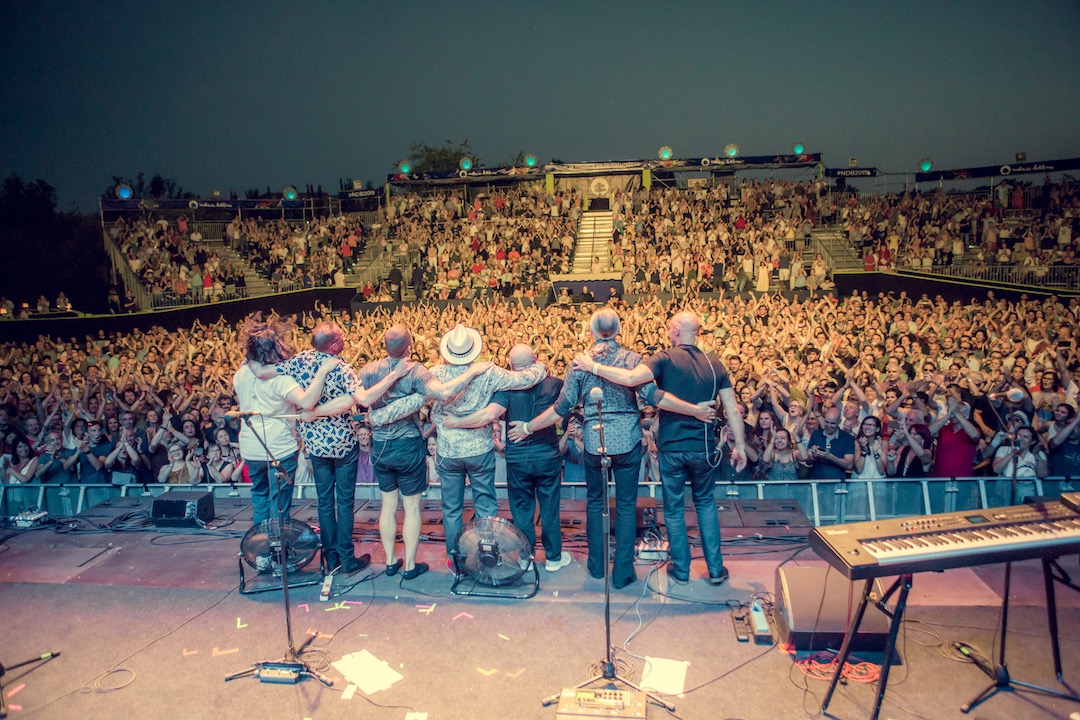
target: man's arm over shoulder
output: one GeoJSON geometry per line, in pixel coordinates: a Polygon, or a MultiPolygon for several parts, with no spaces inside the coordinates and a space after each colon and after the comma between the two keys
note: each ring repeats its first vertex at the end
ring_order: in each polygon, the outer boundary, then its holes
{"type": "Polygon", "coordinates": [[[547,376],[547,371],[545,366],[539,363],[535,363],[521,371],[509,371],[496,366],[489,368],[486,372],[493,374],[493,382],[492,387],[493,391],[508,390],[517,390],[531,388],[547,376]]]}
{"type": "Polygon", "coordinates": [[[402,397],[380,408],[371,411],[368,415],[368,421],[375,426],[386,425],[416,413],[429,401],[425,394],[417,392],[402,397]]]}

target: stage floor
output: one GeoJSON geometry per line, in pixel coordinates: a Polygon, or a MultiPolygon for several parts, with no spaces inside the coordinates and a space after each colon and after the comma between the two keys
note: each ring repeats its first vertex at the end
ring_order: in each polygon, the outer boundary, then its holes
{"type": "MultiPolygon", "coordinates": [[[[282,591],[240,595],[237,550],[251,519],[250,500],[215,498],[216,530],[207,534],[181,530],[57,532],[49,528],[7,532],[0,549],[0,662],[8,666],[53,650],[61,655],[31,671],[16,668],[2,678],[11,718],[320,718],[459,719],[556,718],[556,706],[541,707],[541,700],[588,678],[604,653],[604,585],[586,574],[583,529],[573,511],[564,515],[564,542],[575,562],[556,573],[540,572],[540,591],[528,601],[453,596],[436,512],[427,507],[420,556],[433,570],[413,581],[383,577],[384,557],[377,539],[377,505],[358,502],[355,529],[359,551],[372,553],[372,569],[334,581],[331,600],[321,603],[318,585],[293,589],[291,620],[297,646],[315,632],[312,657],[336,683],[330,689],[309,678],[296,685],[269,684],[250,678],[224,682],[224,677],[257,662],[281,659],[288,643],[282,591]],[[370,663],[347,674],[330,663],[344,659],[370,663]]],[[[731,606],[775,588],[777,567],[824,565],[803,543],[725,538],[725,558],[732,580],[718,589],[701,580],[703,561],[695,560],[689,585],[669,585],[665,569],[649,562],[638,565],[639,582],[611,593],[612,638],[622,674],[639,683],[646,671],[668,690],[679,717],[706,720],[799,718],[817,715],[827,683],[806,678],[790,656],[775,646],[738,642],[732,627],[731,606]]],[[[946,657],[942,649],[959,640],[993,655],[1000,608],[1003,565],[916,575],[900,643],[901,664],[893,667],[881,718],[1070,718],[1080,704],[1023,693],[1002,692],[965,716],[958,707],[989,682],[974,665],[946,657]]],[[[1055,688],[1039,562],[1014,564],[1007,658],[1013,678],[1055,688]]],[[[1078,683],[1080,595],[1063,588],[1058,594],[1064,673],[1078,683]]],[[[868,718],[876,687],[853,682],[839,686],[828,711],[834,718],[868,718]]],[[[84,512],[84,528],[113,523],[129,512],[148,512],[149,499],[125,498],[84,512]]],[[[293,517],[315,525],[314,501],[294,504],[293,517]]],[[[674,717],[656,705],[648,707],[648,718],[674,717]]],[[[1064,557],[1061,566],[1079,576],[1075,557],[1064,557]]]]}

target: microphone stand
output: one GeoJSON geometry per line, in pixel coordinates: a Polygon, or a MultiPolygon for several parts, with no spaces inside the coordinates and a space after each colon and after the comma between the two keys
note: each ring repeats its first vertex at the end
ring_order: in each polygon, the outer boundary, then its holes
{"type": "MultiPolygon", "coordinates": [[[[7,696],[4,691],[3,680],[4,675],[9,671],[35,663],[42,662],[47,662],[60,655],[60,651],[47,652],[39,656],[11,665],[5,666],[0,662],[0,719],[8,717],[8,708],[6,700],[7,696]]],[[[28,670],[20,675],[20,677],[36,669],[41,666],[37,666],[28,670]]]]}
{"type": "Polygon", "coordinates": [[[280,661],[256,663],[245,669],[226,676],[225,681],[252,676],[258,677],[261,682],[294,684],[307,675],[312,677],[328,688],[334,685],[333,679],[326,677],[300,657],[317,635],[312,635],[297,649],[294,643],[291,620],[291,608],[289,594],[289,539],[285,532],[285,511],[278,497],[281,487],[289,487],[291,493],[291,480],[269,448],[265,440],[254,428],[251,414],[243,418],[247,426],[266,453],[270,466],[274,471],[274,478],[270,485],[271,509],[276,522],[279,539],[281,546],[279,550],[284,608],[285,612],[287,645],[285,657],[280,661]]]}
{"type": "MultiPolygon", "coordinates": [[[[581,689],[603,680],[608,688],[617,689],[617,682],[637,692],[643,693],[651,700],[671,712],[675,712],[675,706],[653,692],[645,690],[628,679],[618,674],[611,640],[610,597],[611,590],[610,573],[610,510],[612,498],[611,461],[606,449],[605,434],[601,406],[601,399],[597,397],[596,402],[598,418],[599,444],[598,450],[600,456],[601,474],[605,490],[605,501],[602,513],[602,531],[605,542],[604,573],[604,591],[605,657],[599,661],[601,667],[599,673],[570,688],[572,690],[581,689]]],[[[560,699],[561,693],[542,699],[542,706],[549,706],[560,699]]]]}
{"type": "MultiPolygon", "coordinates": [[[[1007,633],[1010,598],[1012,561],[1006,561],[1005,566],[1002,607],[998,632],[1001,639],[998,649],[998,654],[993,666],[988,668],[979,663],[975,664],[990,676],[992,682],[972,699],[959,708],[965,714],[1000,691],[1011,691],[1015,689],[1029,690],[1052,697],[1080,702],[1080,697],[1071,692],[1065,692],[1013,679],[1010,675],[1006,662],[1007,633]]],[[[1019,448],[1017,431],[1008,431],[1008,423],[1004,423],[998,410],[991,404],[998,421],[1005,427],[1012,447],[1012,454],[1010,480],[1010,506],[1017,505],[1019,448]]],[[[1050,597],[1049,592],[1047,598],[1049,603],[1050,597]]],[[[1048,579],[1046,587],[1050,587],[1048,579]]],[[[1061,682],[1060,671],[1058,677],[1061,682]]]]}

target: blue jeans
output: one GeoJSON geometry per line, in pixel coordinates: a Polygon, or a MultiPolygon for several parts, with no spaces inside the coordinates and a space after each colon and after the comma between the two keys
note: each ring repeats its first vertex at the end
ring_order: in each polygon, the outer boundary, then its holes
{"type": "Polygon", "coordinates": [[[686,579],[689,574],[691,556],[686,527],[684,493],[688,481],[697,515],[706,564],[711,577],[718,577],[723,567],[721,551],[721,536],[714,491],[714,471],[703,452],[671,452],[660,449],[659,464],[664,505],[664,522],[667,533],[673,574],[680,579],[686,579]]]}
{"type": "Polygon", "coordinates": [[[278,483],[274,469],[265,461],[246,460],[252,485],[251,492],[253,512],[253,524],[257,524],[272,517],[273,510],[279,511],[284,519],[288,519],[290,515],[294,484],[293,485],[298,459],[296,452],[286,458],[279,459],[280,466],[287,479],[286,484],[278,483]],[[277,499],[276,507],[272,507],[271,480],[272,474],[274,477],[277,499]]]}
{"type": "Polygon", "coordinates": [[[461,458],[438,457],[437,470],[441,484],[443,521],[448,556],[452,556],[459,535],[462,529],[462,513],[464,504],[465,476],[469,476],[475,507],[475,516],[479,518],[495,516],[498,509],[494,483],[495,465],[495,455],[493,450],[480,455],[461,458]]]}
{"type": "Polygon", "coordinates": [[[355,556],[352,541],[355,487],[359,449],[357,445],[343,458],[327,458],[311,455],[314,479],[318,501],[318,513],[321,541],[324,552],[332,552],[338,555],[339,561],[355,556]]]}
{"type": "Polygon", "coordinates": [[[552,448],[548,458],[539,452],[531,453],[526,462],[507,461],[507,484],[509,504],[515,526],[525,535],[531,553],[536,544],[535,521],[538,503],[545,557],[549,560],[559,560],[562,552],[560,510],[562,459],[556,448],[552,448]]]}
{"type": "MultiPolygon", "coordinates": [[[[639,442],[632,450],[624,454],[610,455],[612,477],[615,487],[615,516],[613,524],[616,546],[611,575],[612,584],[621,587],[635,581],[634,555],[636,536],[636,521],[637,491],[642,455],[642,448],[639,442]]],[[[603,577],[605,566],[608,560],[608,538],[603,536],[602,515],[607,503],[608,489],[604,483],[600,456],[586,452],[584,458],[586,485],[587,489],[586,526],[588,549],[588,572],[595,578],[603,577]]]]}

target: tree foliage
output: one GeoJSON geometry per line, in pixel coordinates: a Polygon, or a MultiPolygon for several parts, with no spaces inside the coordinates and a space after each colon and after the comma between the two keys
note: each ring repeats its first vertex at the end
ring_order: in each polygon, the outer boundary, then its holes
{"type": "Polygon", "coordinates": [[[5,179],[0,187],[0,247],[4,248],[7,262],[0,262],[0,293],[18,302],[33,302],[42,293],[52,302],[62,289],[78,309],[91,310],[104,308],[107,287],[107,264],[100,224],[96,217],[57,212],[56,190],[43,179],[27,182],[12,174],[5,179]]]}
{"type": "Polygon", "coordinates": [[[105,197],[114,197],[116,188],[122,184],[127,184],[132,188],[135,198],[160,200],[161,199],[188,199],[195,198],[195,194],[184,190],[175,179],[164,177],[157,173],[147,182],[144,172],[139,172],[135,179],[127,178],[117,175],[111,175],[112,184],[106,187],[104,193],[105,197]]]}
{"type": "Polygon", "coordinates": [[[441,147],[432,146],[425,143],[414,143],[410,145],[409,160],[412,164],[414,172],[446,172],[458,169],[459,161],[464,157],[471,158],[475,167],[479,167],[481,163],[466,139],[455,146],[451,140],[447,139],[441,147]]]}

